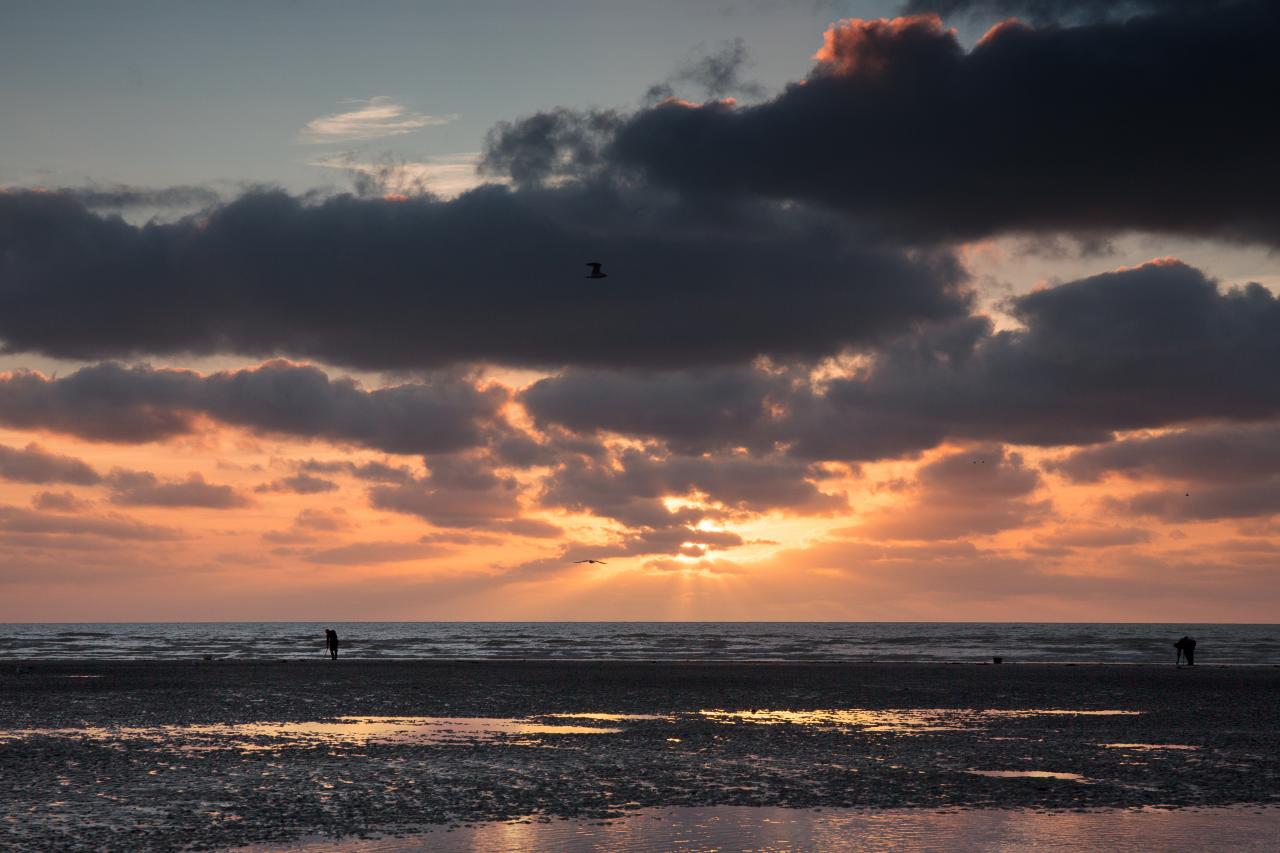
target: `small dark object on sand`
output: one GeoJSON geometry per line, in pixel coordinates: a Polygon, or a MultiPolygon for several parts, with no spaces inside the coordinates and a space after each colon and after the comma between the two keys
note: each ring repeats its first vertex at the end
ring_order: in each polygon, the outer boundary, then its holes
{"type": "Polygon", "coordinates": [[[207,655],[203,655],[203,660],[206,661],[211,661],[214,659],[213,655],[209,654],[205,654],[207,655]]]}
{"type": "Polygon", "coordinates": [[[1188,665],[1194,665],[1194,657],[1197,640],[1184,635],[1182,638],[1173,644],[1177,652],[1177,657],[1175,661],[1175,666],[1179,665],[1184,655],[1188,665]]]}
{"type": "Polygon", "coordinates": [[[992,660],[993,664],[1003,664],[1003,656],[993,656],[992,660]]]}

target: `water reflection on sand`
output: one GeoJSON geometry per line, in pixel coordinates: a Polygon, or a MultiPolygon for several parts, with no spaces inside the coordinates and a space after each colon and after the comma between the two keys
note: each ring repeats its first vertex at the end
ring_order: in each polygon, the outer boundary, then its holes
{"type": "Polygon", "coordinates": [[[970,774],[997,778],[1050,779],[1088,783],[1087,779],[1079,774],[1063,772],[1036,770],[989,770],[972,769],[965,771],[970,774]]]}
{"type": "MultiPolygon", "coordinates": [[[[376,743],[401,744],[458,744],[501,740],[508,744],[538,745],[538,736],[617,734],[624,728],[595,724],[652,721],[674,723],[686,717],[730,725],[791,725],[827,729],[906,734],[985,730],[1001,718],[1026,718],[1044,715],[1134,715],[1142,712],[1127,710],[1014,709],[1010,710],[941,709],[889,709],[739,710],[707,709],[694,713],[655,714],[600,712],[559,712],[523,718],[400,716],[346,716],[326,721],[98,727],[25,729],[0,732],[0,743],[39,736],[85,738],[108,741],[152,741],[189,749],[274,750],[289,746],[306,747],[376,743]],[[524,736],[530,740],[514,740],[509,736],[524,736]],[[591,726],[560,721],[577,720],[591,726]]],[[[1176,745],[1134,744],[1100,744],[1106,747],[1141,749],[1193,749],[1176,745]]]]}
{"type": "MultiPolygon", "coordinates": [[[[1049,812],[1022,810],[974,810],[893,809],[872,811],[842,809],[806,810],[766,807],[722,807],[649,809],[609,822],[566,821],[490,823],[448,831],[442,829],[410,837],[360,841],[344,839],[340,848],[351,853],[404,853],[428,849],[440,853],[519,853],[530,850],[553,850],[572,853],[625,850],[637,853],[677,850],[720,851],[813,851],[854,850],[871,852],[911,850],[1013,851],[1032,850],[1048,853],[1183,851],[1274,851],[1280,843],[1280,809],[1228,808],[1189,810],[1100,810],[1084,812],[1049,812]]],[[[314,853],[336,849],[332,838],[312,842],[248,847],[254,853],[314,853]]]]}
{"type": "Polygon", "coordinates": [[[0,739],[12,740],[35,736],[83,737],[99,740],[141,740],[180,744],[189,749],[211,748],[256,749],[279,749],[286,746],[359,745],[371,743],[407,744],[448,744],[492,740],[502,736],[575,735],[611,734],[621,730],[610,727],[543,723],[516,718],[351,716],[329,721],[288,722],[140,727],[90,727],[79,729],[28,729],[9,732],[0,739]]]}
{"type": "Polygon", "coordinates": [[[719,722],[767,725],[794,725],[824,728],[856,728],[861,730],[905,733],[951,731],[970,731],[988,727],[996,720],[1060,715],[1093,716],[1138,715],[1141,711],[1112,709],[1034,709],[984,710],[952,709],[823,709],[802,711],[757,709],[735,711],[712,709],[699,712],[705,717],[719,722]]]}

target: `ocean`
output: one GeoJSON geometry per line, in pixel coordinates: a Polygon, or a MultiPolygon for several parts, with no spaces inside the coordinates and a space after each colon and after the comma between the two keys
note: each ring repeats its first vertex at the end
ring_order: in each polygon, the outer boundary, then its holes
{"type": "Polygon", "coordinates": [[[998,654],[1008,663],[1030,662],[1135,664],[1173,662],[1176,653],[1171,644],[1186,633],[1198,640],[1197,664],[1280,664],[1280,624],[1003,623],[603,622],[206,622],[150,623],[0,623],[0,660],[45,659],[198,659],[204,657],[246,659],[302,659],[325,656],[324,627],[334,628],[340,636],[343,658],[367,658],[731,660],[805,661],[987,661],[998,654]]]}

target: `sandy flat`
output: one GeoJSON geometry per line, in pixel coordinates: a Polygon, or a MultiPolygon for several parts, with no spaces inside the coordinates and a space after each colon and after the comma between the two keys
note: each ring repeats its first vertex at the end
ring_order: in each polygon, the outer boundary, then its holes
{"type": "Polygon", "coordinates": [[[725,806],[884,809],[980,808],[1056,810],[1215,806],[1280,803],[1280,668],[889,664],[684,664],[629,662],[340,662],[37,662],[19,676],[13,663],[0,665],[0,847],[7,849],[216,849],[257,842],[289,843],[303,837],[419,833],[431,827],[535,817],[603,819],[657,808],[725,806]]]}

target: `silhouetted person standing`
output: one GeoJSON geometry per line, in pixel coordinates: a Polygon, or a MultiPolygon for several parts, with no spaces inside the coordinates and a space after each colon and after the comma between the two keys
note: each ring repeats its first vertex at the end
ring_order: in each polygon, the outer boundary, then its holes
{"type": "Polygon", "coordinates": [[[1188,665],[1194,665],[1194,656],[1197,640],[1184,635],[1181,639],[1174,643],[1174,647],[1178,650],[1177,654],[1176,665],[1179,664],[1184,656],[1188,665]]]}
{"type": "Polygon", "coordinates": [[[326,643],[331,659],[336,660],[338,656],[338,649],[339,645],[338,636],[335,630],[331,629],[326,629],[326,643]]]}

